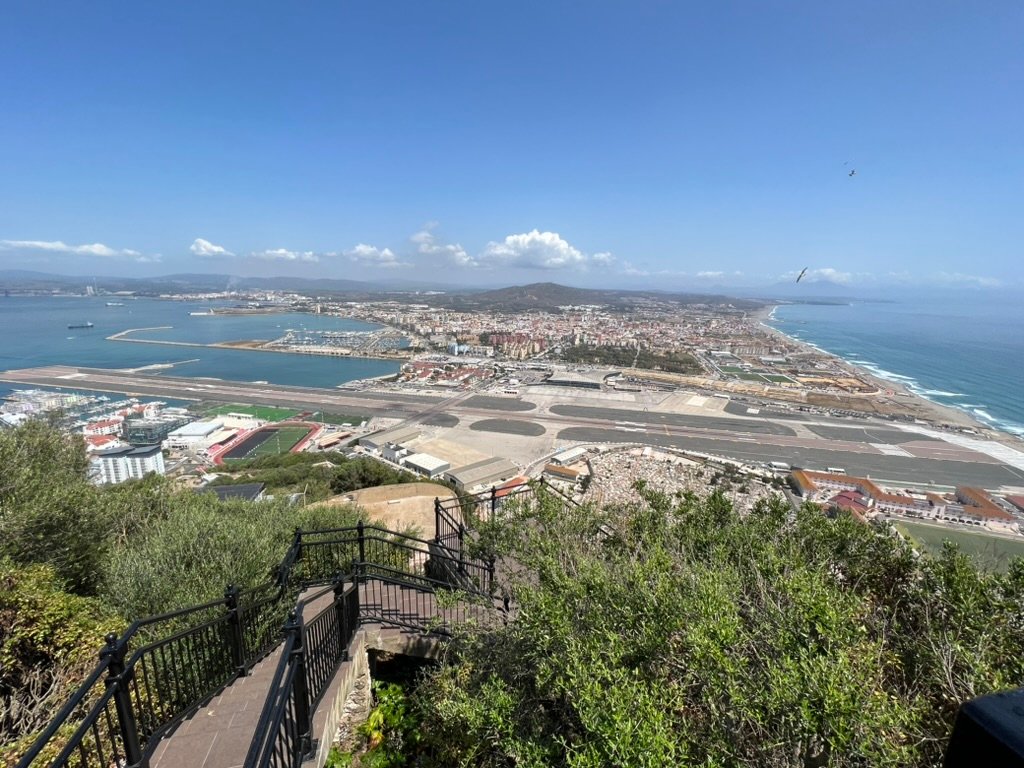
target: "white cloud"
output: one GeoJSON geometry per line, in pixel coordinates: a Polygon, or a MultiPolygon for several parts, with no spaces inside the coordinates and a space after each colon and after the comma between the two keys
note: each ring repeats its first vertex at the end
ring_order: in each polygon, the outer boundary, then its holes
{"type": "Polygon", "coordinates": [[[300,252],[288,250],[283,248],[277,248],[251,253],[250,257],[268,261],[279,261],[302,262],[310,263],[319,261],[319,256],[315,253],[311,251],[300,252]]]}
{"type": "Polygon", "coordinates": [[[965,285],[984,288],[992,288],[1002,286],[1002,281],[995,278],[971,275],[960,273],[948,273],[942,272],[935,275],[934,279],[940,283],[958,285],[965,285]]]}
{"type": "Polygon", "coordinates": [[[79,246],[73,246],[58,240],[0,240],[0,251],[42,251],[46,253],[55,253],[68,254],[74,256],[98,256],[102,258],[129,259],[142,263],[160,261],[160,256],[149,256],[129,248],[112,248],[101,243],[89,243],[79,246]]]}
{"type": "Polygon", "coordinates": [[[479,262],[530,269],[541,269],[586,268],[589,260],[586,254],[571,245],[558,234],[553,232],[541,232],[535,229],[527,233],[509,235],[501,242],[489,242],[480,257],[479,262]]]}
{"type": "Polygon", "coordinates": [[[210,258],[231,257],[235,255],[223,247],[201,238],[196,238],[190,247],[190,250],[193,255],[204,258],[210,258]]]}
{"type": "Polygon", "coordinates": [[[723,271],[698,271],[695,275],[699,278],[719,278],[723,277],[724,273],[723,271]]]}
{"type": "Polygon", "coordinates": [[[101,243],[70,245],[60,241],[8,240],[0,240],[0,249],[7,250],[32,251],[39,251],[110,258],[129,258],[141,262],[154,260],[154,257],[144,255],[138,251],[130,249],[115,249],[101,243]]]}
{"type": "Polygon", "coordinates": [[[645,277],[650,275],[649,271],[636,266],[631,261],[624,261],[622,265],[622,273],[629,276],[638,276],[645,277]]]}
{"type": "Polygon", "coordinates": [[[361,242],[343,254],[355,263],[381,268],[394,268],[412,265],[407,262],[399,261],[394,253],[388,248],[381,249],[361,242]]]}
{"type": "Polygon", "coordinates": [[[440,255],[460,266],[477,266],[476,260],[471,257],[460,244],[446,244],[437,242],[437,238],[433,231],[438,226],[438,222],[428,222],[422,230],[412,235],[410,239],[417,247],[417,252],[424,255],[440,255]]]}
{"type": "Polygon", "coordinates": [[[610,266],[615,260],[614,255],[609,252],[599,252],[592,255],[591,260],[596,266],[605,267],[610,266]]]}

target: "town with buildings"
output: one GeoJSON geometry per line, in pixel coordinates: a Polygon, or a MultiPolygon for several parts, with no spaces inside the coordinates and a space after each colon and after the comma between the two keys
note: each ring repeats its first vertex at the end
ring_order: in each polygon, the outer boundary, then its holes
{"type": "MultiPolygon", "coordinates": [[[[878,454],[892,465],[906,459],[956,458],[933,450],[934,435],[978,449],[978,426],[832,357],[778,333],[765,324],[769,308],[748,302],[683,303],[648,296],[624,310],[613,301],[545,306],[524,311],[499,308],[452,309],[444,293],[351,300],[269,291],[166,295],[164,300],[210,302],[209,314],[305,313],[362,320],[378,327],[370,331],[289,330],[272,342],[236,341],[229,346],[301,354],[392,357],[400,363],[398,374],[344,384],[332,395],[314,396],[281,409],[248,394],[208,391],[208,402],[167,405],[191,386],[154,376],[155,398],[120,398],[87,390],[23,389],[0,404],[0,424],[15,425],[33,416],[60,413],[67,428],[83,435],[96,484],[115,484],[154,473],[170,475],[188,487],[203,489],[233,462],[266,454],[314,451],[366,457],[467,493],[498,492],[540,479],[571,497],[618,504],[637,499],[637,485],[669,494],[723,491],[745,510],[770,493],[784,492],[795,505],[809,500],[827,510],[845,509],[859,519],[900,518],[1021,536],[1023,488],[1006,479],[983,481],[928,470],[926,479],[910,466],[895,473],[872,459],[876,479],[827,464],[846,463],[827,458],[836,449],[878,454]],[[373,400],[392,396],[416,404],[373,407],[373,400]],[[324,420],[323,413],[359,414],[324,420]],[[931,435],[917,442],[914,431],[931,435]]],[[[130,385],[112,384],[122,392],[139,390],[138,377],[130,385]]],[[[982,447],[997,459],[1010,453],[982,447]]]]}

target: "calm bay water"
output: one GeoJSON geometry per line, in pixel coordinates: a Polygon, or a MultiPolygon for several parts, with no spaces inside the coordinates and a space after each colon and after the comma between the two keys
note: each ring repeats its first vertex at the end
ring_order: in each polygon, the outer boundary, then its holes
{"type": "MultiPolygon", "coordinates": [[[[196,347],[183,347],[109,341],[106,337],[127,329],[173,326],[167,330],[140,332],[133,337],[208,343],[245,339],[274,339],[290,329],[354,331],[375,329],[374,325],[341,318],[302,314],[194,316],[188,313],[208,310],[211,304],[150,299],[123,299],[124,306],[106,307],[109,297],[0,297],[0,370],[58,364],[111,368],[133,368],[147,365],[173,363],[174,367],[150,373],[250,381],[265,381],[276,384],[330,387],[352,380],[397,372],[399,365],[392,361],[358,358],[340,358],[196,347]],[[68,324],[94,323],[93,329],[68,329],[68,324]]],[[[0,396],[10,393],[11,387],[0,382],[0,396]]]]}
{"type": "Polygon", "coordinates": [[[933,401],[964,410],[986,425],[1024,436],[1024,305],[1014,300],[978,295],[892,303],[853,303],[849,305],[779,305],[771,325],[786,334],[816,346],[861,367],[882,378],[894,381],[933,401]]]}

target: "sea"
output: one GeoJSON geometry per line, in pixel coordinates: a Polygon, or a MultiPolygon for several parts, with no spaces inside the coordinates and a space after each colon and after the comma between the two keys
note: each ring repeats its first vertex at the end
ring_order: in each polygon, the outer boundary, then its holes
{"type": "MultiPolygon", "coordinates": [[[[397,373],[399,365],[396,361],[351,357],[331,357],[200,347],[173,346],[108,340],[108,336],[130,329],[168,328],[132,333],[131,337],[202,343],[279,338],[289,329],[302,330],[369,331],[381,326],[333,316],[296,313],[249,315],[192,315],[232,304],[133,298],[59,296],[40,297],[0,296],[0,370],[59,364],[103,368],[141,368],[145,366],[159,366],[144,373],[330,388],[355,380],[397,373]],[[93,322],[93,328],[68,329],[68,325],[78,325],[93,322]],[[109,301],[123,306],[106,306],[109,301]]],[[[0,397],[28,387],[0,382],[0,397]]]]}
{"type": "Polygon", "coordinates": [[[777,306],[767,323],[779,331],[852,363],[879,377],[894,382],[937,403],[961,409],[986,426],[1024,437],[1024,304],[1010,296],[970,292],[963,295],[925,298],[891,302],[853,301],[847,304],[784,304],[777,306]]]}

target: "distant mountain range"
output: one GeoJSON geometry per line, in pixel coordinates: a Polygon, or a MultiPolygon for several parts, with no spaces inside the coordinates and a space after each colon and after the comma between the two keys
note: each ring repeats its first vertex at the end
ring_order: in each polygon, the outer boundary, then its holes
{"type": "Polygon", "coordinates": [[[142,294],[157,294],[171,292],[217,292],[229,290],[284,290],[318,295],[338,293],[352,293],[363,294],[393,291],[426,290],[444,290],[448,287],[440,284],[428,284],[399,279],[370,282],[352,280],[291,277],[241,277],[224,274],[185,273],[146,278],[134,278],[107,276],[70,276],[23,270],[0,270],[0,289],[42,291],[65,290],[83,290],[89,285],[108,292],[130,291],[142,294]]]}
{"type": "Polygon", "coordinates": [[[719,294],[678,293],[653,291],[579,288],[548,282],[488,290],[452,287],[402,280],[371,282],[340,279],[317,279],[293,277],[244,278],[225,274],[186,273],[147,278],[131,278],[104,276],[68,276],[21,270],[0,270],[0,291],[49,292],[84,292],[89,285],[101,292],[132,292],[139,295],[156,295],[170,293],[203,293],[236,290],[249,291],[278,290],[298,292],[310,296],[343,296],[360,299],[388,297],[404,301],[422,301],[422,292],[437,292],[431,298],[432,303],[457,309],[493,308],[509,311],[527,311],[533,309],[550,309],[570,305],[602,305],[625,310],[653,302],[671,302],[683,305],[706,304],[730,304],[739,308],[753,308],[763,303],[756,300],[719,294]]]}
{"type": "Polygon", "coordinates": [[[436,301],[457,308],[492,308],[513,311],[521,311],[533,309],[549,309],[562,306],[601,305],[622,309],[626,309],[653,302],[672,302],[684,305],[707,304],[730,304],[739,308],[753,308],[760,306],[762,302],[716,294],[679,293],[637,290],[596,289],[576,288],[555,283],[545,282],[484,291],[470,292],[439,297],[436,301]]]}

